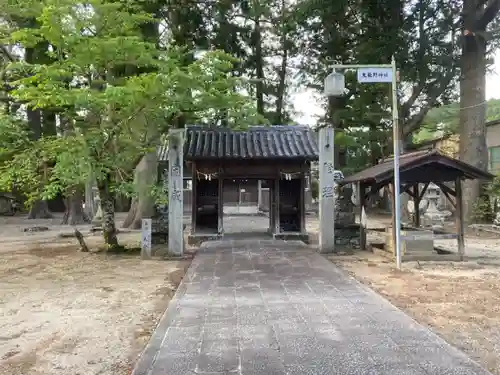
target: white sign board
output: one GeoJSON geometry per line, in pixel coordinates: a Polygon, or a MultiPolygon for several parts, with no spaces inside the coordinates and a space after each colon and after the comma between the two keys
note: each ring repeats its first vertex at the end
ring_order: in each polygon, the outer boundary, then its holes
{"type": "Polygon", "coordinates": [[[392,68],[362,68],[357,70],[357,78],[359,83],[392,83],[392,68]]]}
{"type": "Polygon", "coordinates": [[[142,258],[147,259],[151,257],[151,245],[152,223],[152,219],[142,219],[142,223],[141,244],[141,252],[142,258]]]}

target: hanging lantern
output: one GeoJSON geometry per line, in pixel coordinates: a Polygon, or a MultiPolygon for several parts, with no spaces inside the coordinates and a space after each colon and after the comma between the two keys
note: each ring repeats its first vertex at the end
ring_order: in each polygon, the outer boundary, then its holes
{"type": "Polygon", "coordinates": [[[337,72],[335,70],[327,76],[324,81],[324,96],[340,96],[344,95],[345,91],[345,78],[344,74],[337,72]]]}

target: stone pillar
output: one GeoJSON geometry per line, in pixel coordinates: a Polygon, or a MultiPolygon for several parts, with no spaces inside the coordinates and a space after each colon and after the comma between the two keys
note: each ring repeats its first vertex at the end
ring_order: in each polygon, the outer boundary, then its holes
{"type": "Polygon", "coordinates": [[[168,253],[174,255],[183,255],[184,247],[183,218],[183,161],[184,129],[173,129],[169,131],[168,150],[168,206],[169,210],[168,217],[169,230],[168,241],[168,253]]]}
{"type": "Polygon", "coordinates": [[[320,128],[319,135],[319,217],[320,221],[319,242],[319,250],[323,253],[335,252],[334,218],[335,214],[334,181],[334,131],[332,127],[320,128]]]}

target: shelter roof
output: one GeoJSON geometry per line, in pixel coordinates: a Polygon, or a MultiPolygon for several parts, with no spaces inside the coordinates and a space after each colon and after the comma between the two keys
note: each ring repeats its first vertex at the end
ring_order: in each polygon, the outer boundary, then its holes
{"type": "MultiPolygon", "coordinates": [[[[401,183],[407,183],[446,182],[453,181],[458,177],[465,179],[470,179],[491,180],[494,176],[491,174],[464,162],[442,154],[437,149],[408,153],[401,155],[399,161],[401,183]]],[[[368,168],[362,171],[347,177],[340,184],[356,183],[358,182],[384,184],[392,182],[394,177],[394,158],[389,158],[376,165],[368,168]]]]}

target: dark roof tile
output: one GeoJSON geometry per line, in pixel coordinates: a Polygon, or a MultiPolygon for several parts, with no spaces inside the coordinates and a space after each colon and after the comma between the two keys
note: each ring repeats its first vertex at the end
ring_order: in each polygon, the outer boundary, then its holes
{"type": "Polygon", "coordinates": [[[318,160],[318,146],[312,130],[306,127],[294,126],[271,126],[267,127],[257,126],[240,131],[223,128],[213,128],[198,126],[188,126],[186,132],[184,150],[184,156],[185,160],[216,159],[287,159],[318,160]]]}

